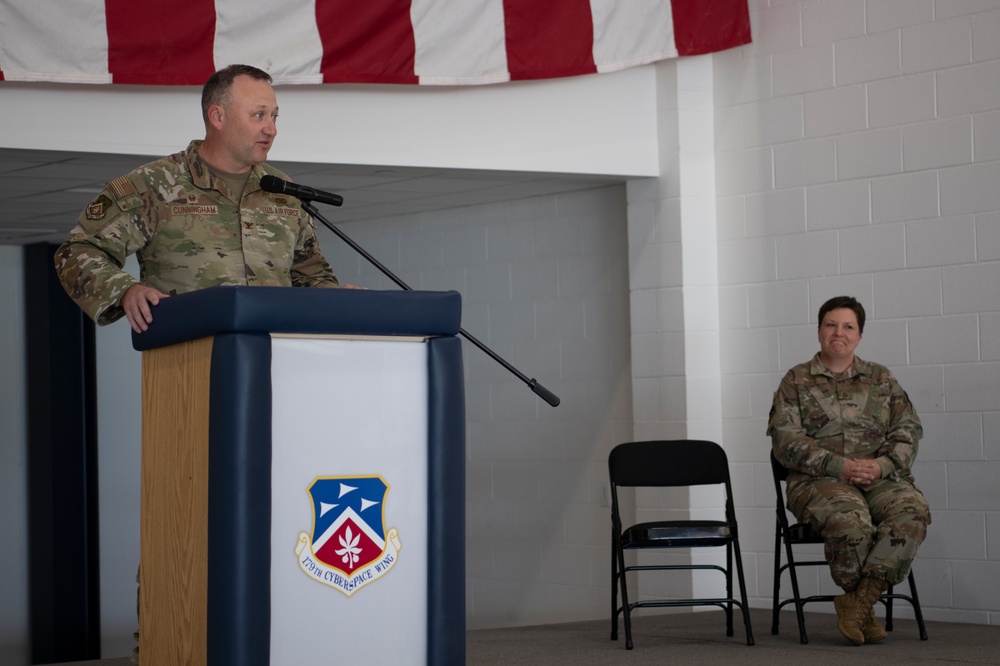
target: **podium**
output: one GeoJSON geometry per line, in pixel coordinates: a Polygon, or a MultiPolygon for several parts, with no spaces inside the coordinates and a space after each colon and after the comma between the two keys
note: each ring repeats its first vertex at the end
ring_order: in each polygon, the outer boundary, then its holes
{"type": "Polygon", "coordinates": [[[367,663],[452,664],[465,662],[465,514],[464,389],[460,338],[461,303],[457,292],[384,291],[251,287],[218,287],[162,299],[148,331],[133,335],[133,347],[143,352],[140,614],[140,662],[143,666],[367,663]]]}

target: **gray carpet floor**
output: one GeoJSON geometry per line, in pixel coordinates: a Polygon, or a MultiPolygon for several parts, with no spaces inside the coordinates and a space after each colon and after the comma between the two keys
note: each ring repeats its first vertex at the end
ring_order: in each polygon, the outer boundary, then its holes
{"type": "Polygon", "coordinates": [[[742,621],[736,620],[733,637],[726,637],[723,611],[675,614],[636,613],[633,618],[633,650],[625,650],[623,629],[619,628],[619,640],[610,641],[610,620],[506,629],[493,629],[468,632],[467,663],[471,665],[513,664],[550,665],[616,665],[641,666],[649,664],[746,665],[775,666],[789,664],[816,666],[858,666],[890,664],[1000,664],[1000,627],[934,622],[925,622],[929,640],[921,642],[916,621],[894,618],[894,629],[885,641],[873,645],[855,646],[842,637],[836,628],[835,615],[822,613],[806,613],[807,644],[800,644],[794,612],[781,613],[779,635],[771,635],[771,614],[769,610],[751,609],[751,616],[755,645],[748,647],[742,621]]]}
{"type": "MultiPolygon", "coordinates": [[[[781,613],[781,633],[772,636],[770,610],[752,609],[751,614],[755,645],[748,647],[741,621],[736,623],[734,637],[726,637],[722,611],[663,614],[636,612],[633,623],[634,650],[625,650],[623,629],[619,629],[619,641],[610,641],[610,620],[469,631],[467,635],[467,664],[471,666],[522,664],[535,666],[644,665],[672,663],[703,665],[778,666],[788,664],[815,666],[861,666],[891,664],[937,665],[1000,664],[1000,627],[927,621],[928,641],[920,641],[915,621],[896,618],[888,639],[875,645],[853,646],[838,633],[833,614],[806,613],[809,644],[800,644],[793,612],[781,613]]],[[[129,658],[70,663],[62,666],[129,666],[129,658]]]]}

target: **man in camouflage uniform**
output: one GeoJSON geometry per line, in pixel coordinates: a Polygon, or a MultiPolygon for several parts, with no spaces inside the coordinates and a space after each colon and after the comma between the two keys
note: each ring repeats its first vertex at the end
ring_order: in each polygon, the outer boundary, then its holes
{"type": "Polygon", "coordinates": [[[789,470],[787,489],[788,507],[798,520],[811,526],[824,539],[826,556],[834,581],[847,592],[835,598],[840,632],[856,644],[881,640],[887,635],[874,616],[873,606],[886,587],[905,581],[930,519],[929,505],[914,484],[912,469],[923,428],[909,398],[886,367],[857,358],[853,353],[862,336],[865,317],[863,306],[851,297],[837,297],[822,305],[819,315],[820,351],[810,361],[795,366],[785,374],[774,397],[768,428],[775,457],[789,470]]]}
{"type": "Polygon", "coordinates": [[[286,176],[264,162],[276,134],[277,104],[269,75],[257,68],[234,64],[214,74],[204,86],[201,105],[207,133],[203,141],[192,141],[185,151],[158,160],[108,182],[106,189],[83,211],[68,239],[56,252],[55,263],[59,278],[69,294],[91,318],[103,326],[125,316],[137,333],[147,330],[152,318],[151,307],[169,295],[220,285],[337,287],[338,281],[319,249],[314,224],[295,198],[265,192],[259,187],[262,175],[286,176]],[[121,270],[127,256],[136,253],[141,273],[138,281],[121,270]]]}
{"type": "MultiPolygon", "coordinates": [[[[133,330],[141,334],[152,321],[152,307],[170,295],[221,285],[337,287],[339,282],[318,247],[314,223],[294,198],[262,191],[259,180],[267,173],[285,179],[284,173],[264,163],[276,134],[277,104],[269,74],[247,65],[232,65],[212,75],[202,90],[202,112],[206,128],[204,141],[193,140],[186,150],[143,166],[109,182],[103,192],[81,214],[67,241],[56,251],[55,264],[60,281],[73,299],[97,324],[106,325],[126,316],[133,330]],[[136,253],[140,267],[139,281],[121,270],[128,255],[136,253]]],[[[138,664],[138,648],[133,649],[132,661],[138,664]]]]}

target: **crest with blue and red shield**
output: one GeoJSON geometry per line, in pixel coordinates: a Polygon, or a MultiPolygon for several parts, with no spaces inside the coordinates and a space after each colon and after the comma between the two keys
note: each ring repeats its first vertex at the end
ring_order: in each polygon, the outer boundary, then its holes
{"type": "Polygon", "coordinates": [[[401,545],[396,528],[386,529],[384,525],[385,503],[389,487],[379,475],[367,476],[319,477],[307,488],[313,504],[313,535],[302,532],[299,536],[295,550],[301,569],[316,581],[337,589],[349,597],[358,590],[381,577],[394,567],[401,545]]]}
{"type": "Polygon", "coordinates": [[[370,477],[322,478],[315,481],[309,489],[314,508],[314,526],[312,538],[312,550],[319,561],[348,575],[380,558],[385,548],[386,537],[383,520],[384,502],[388,487],[380,477],[370,477]]]}

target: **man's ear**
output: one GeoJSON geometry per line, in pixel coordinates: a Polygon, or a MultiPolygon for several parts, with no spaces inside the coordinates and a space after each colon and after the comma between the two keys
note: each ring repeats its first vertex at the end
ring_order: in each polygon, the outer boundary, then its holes
{"type": "Polygon", "coordinates": [[[221,129],[225,116],[225,109],[220,105],[216,104],[209,107],[208,118],[210,124],[217,130],[221,129]]]}

